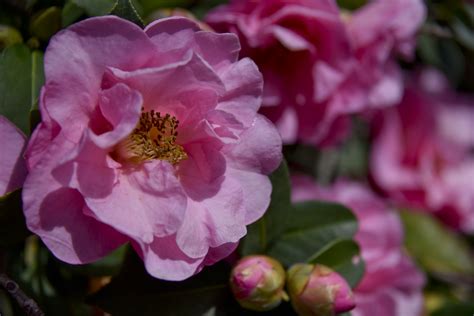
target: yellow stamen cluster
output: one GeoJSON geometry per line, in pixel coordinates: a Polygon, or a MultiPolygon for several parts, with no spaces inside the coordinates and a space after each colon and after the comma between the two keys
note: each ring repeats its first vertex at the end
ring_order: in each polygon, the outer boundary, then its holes
{"type": "Polygon", "coordinates": [[[176,143],[179,122],[175,117],[168,114],[161,116],[161,113],[152,110],[149,112],[142,112],[139,122],[133,132],[123,141],[117,147],[116,152],[120,158],[130,162],[139,163],[150,160],[158,159],[167,161],[174,165],[187,158],[187,155],[182,146],[176,143]]]}

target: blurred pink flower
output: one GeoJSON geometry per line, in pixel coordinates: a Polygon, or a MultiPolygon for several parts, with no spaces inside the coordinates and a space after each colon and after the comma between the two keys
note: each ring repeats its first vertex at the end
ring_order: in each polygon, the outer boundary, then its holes
{"type": "Polygon", "coordinates": [[[359,229],[355,238],[361,248],[361,255],[365,262],[365,275],[354,291],[356,303],[356,307],[351,313],[355,316],[370,316],[374,315],[399,316],[420,316],[423,308],[422,290],[424,282],[423,274],[417,269],[410,258],[403,251],[403,230],[397,214],[388,209],[385,203],[374,195],[369,189],[360,184],[350,182],[340,181],[330,187],[318,187],[310,178],[302,177],[293,177],[292,196],[294,201],[300,201],[314,199],[334,201],[345,205],[353,210],[359,222],[359,229]]]}
{"type": "Polygon", "coordinates": [[[43,121],[35,131],[27,150],[27,162],[30,172],[23,191],[24,209],[29,229],[37,234],[57,257],[69,263],[87,263],[102,257],[118,246],[129,241],[142,258],[149,273],[155,277],[170,280],[182,280],[200,271],[203,266],[212,264],[230,254],[246,232],[246,226],[261,217],[269,204],[271,185],[267,175],[279,165],[281,158],[281,140],[275,127],[257,112],[261,102],[262,78],[255,64],[248,59],[237,60],[240,48],[238,38],[232,34],[217,34],[203,31],[192,21],[182,17],[174,17],[156,21],[143,30],[129,22],[113,16],[88,19],[69,27],[52,38],[45,56],[46,83],[42,91],[40,105],[43,121]]]}
{"type": "Polygon", "coordinates": [[[26,142],[26,137],[16,126],[4,117],[0,115],[0,137],[2,140],[2,144],[0,164],[0,197],[19,188],[22,186],[27,174],[27,170],[23,156],[23,152],[26,142]]]}
{"type": "Polygon", "coordinates": [[[355,11],[352,15],[344,14],[351,44],[354,49],[358,64],[355,69],[354,76],[351,80],[357,80],[366,90],[366,102],[369,107],[380,107],[393,105],[401,100],[403,93],[403,80],[400,68],[396,60],[397,55],[409,59],[413,57],[414,50],[416,43],[416,34],[426,17],[426,9],[422,0],[374,0],[355,11]]]}
{"type": "Polygon", "coordinates": [[[243,55],[252,58],[258,65],[264,76],[264,95],[262,112],[276,123],[285,143],[291,143],[299,140],[309,143],[330,143],[344,136],[347,124],[338,119],[338,114],[350,112],[362,106],[363,98],[358,82],[351,80],[345,80],[352,72],[355,62],[345,28],[335,1],[329,0],[272,0],[268,1],[234,0],[228,5],[221,6],[210,13],[205,21],[218,31],[224,32],[229,31],[239,34],[243,47],[243,55]],[[330,128],[335,124],[338,128],[330,128]]]}
{"type": "Polygon", "coordinates": [[[373,1],[357,11],[351,16],[340,12],[334,0],[272,0],[268,1],[234,0],[228,5],[222,6],[213,11],[206,17],[206,21],[218,31],[229,31],[238,34],[243,44],[243,54],[253,59],[262,71],[265,81],[262,112],[275,122],[285,142],[292,143],[298,140],[319,145],[329,145],[342,139],[347,135],[349,125],[348,114],[359,113],[369,108],[392,105],[400,100],[402,92],[400,69],[395,60],[396,53],[411,56],[415,40],[415,35],[425,16],[425,8],[421,0],[373,1]]]}
{"type": "Polygon", "coordinates": [[[450,91],[444,78],[434,70],[425,70],[419,75],[416,83],[412,83],[407,88],[402,101],[396,108],[388,109],[375,119],[375,138],[371,155],[371,171],[374,183],[390,197],[403,206],[432,212],[450,226],[470,233],[474,232],[474,156],[472,152],[474,145],[474,100],[450,91]]]}

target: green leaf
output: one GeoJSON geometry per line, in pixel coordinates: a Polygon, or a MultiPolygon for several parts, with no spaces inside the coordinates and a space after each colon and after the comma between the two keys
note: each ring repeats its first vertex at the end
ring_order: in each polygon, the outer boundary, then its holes
{"type": "Polygon", "coordinates": [[[117,249],[103,258],[95,262],[83,265],[73,265],[63,264],[63,268],[73,273],[77,273],[83,275],[100,277],[98,276],[112,276],[117,275],[120,271],[121,266],[124,260],[127,250],[128,246],[126,245],[117,249]]]}
{"type": "Polygon", "coordinates": [[[38,107],[40,91],[44,83],[45,78],[44,71],[44,65],[43,61],[44,57],[44,53],[40,51],[36,50],[32,52],[31,77],[31,106],[29,116],[29,124],[31,133],[35,129],[36,125],[41,121],[41,116],[38,107]]]}
{"type": "Polygon", "coordinates": [[[474,275],[474,270],[473,259],[470,253],[469,247],[461,237],[446,228],[433,217],[427,214],[410,211],[402,211],[401,216],[405,229],[405,243],[408,250],[428,272],[442,275],[451,274],[474,275]]]}
{"type": "Polygon", "coordinates": [[[21,242],[30,234],[26,227],[25,220],[22,209],[21,190],[17,190],[0,197],[0,247],[6,247],[21,242]]]}
{"type": "Polygon", "coordinates": [[[226,263],[222,262],[211,267],[206,268],[199,274],[187,280],[180,282],[169,282],[156,279],[151,276],[145,271],[143,262],[131,251],[127,257],[121,272],[111,283],[89,298],[89,302],[114,315],[158,315],[162,316],[173,315],[210,315],[218,309],[231,308],[233,299],[228,288],[228,278],[230,274],[230,268],[226,263]]]}
{"type": "Polygon", "coordinates": [[[139,2],[142,6],[144,11],[145,12],[149,14],[155,10],[165,8],[174,8],[178,7],[183,8],[190,6],[193,2],[196,2],[193,0],[139,0],[139,2]]]}
{"type": "Polygon", "coordinates": [[[0,56],[0,114],[6,117],[26,133],[28,133],[30,124],[29,117],[30,110],[35,108],[38,98],[39,92],[44,80],[43,61],[43,53],[38,51],[31,52],[29,48],[22,44],[18,44],[5,49],[0,56]]]}
{"type": "Polygon", "coordinates": [[[349,10],[355,10],[361,7],[365,4],[366,4],[367,0],[337,0],[338,5],[342,8],[349,10]]]}
{"type": "Polygon", "coordinates": [[[68,26],[77,21],[81,16],[85,14],[85,10],[77,5],[77,4],[71,1],[67,1],[63,8],[61,16],[62,18],[62,26],[63,28],[68,26]]]}
{"type": "Polygon", "coordinates": [[[5,25],[0,25],[0,51],[5,48],[22,42],[23,40],[20,32],[16,29],[12,27],[5,25]]]}
{"type": "Polygon", "coordinates": [[[455,19],[452,24],[451,27],[452,27],[457,39],[462,45],[471,50],[474,50],[474,33],[471,27],[462,22],[460,19],[455,19]]]}
{"type": "Polygon", "coordinates": [[[472,303],[450,303],[437,310],[430,315],[432,316],[470,316],[474,315],[474,303],[470,302],[472,303]]]}
{"type": "Polygon", "coordinates": [[[270,243],[284,231],[286,227],[285,223],[291,211],[289,171],[286,162],[282,161],[281,165],[269,176],[272,183],[272,188],[271,201],[268,209],[262,218],[248,227],[248,232],[246,237],[242,242],[240,250],[243,256],[258,253],[265,253],[270,243]]]}
{"type": "Polygon", "coordinates": [[[116,3],[116,1],[112,0],[72,0],[72,2],[82,9],[84,9],[89,16],[99,16],[108,14],[112,9],[116,3]]]}
{"type": "Polygon", "coordinates": [[[143,20],[140,16],[133,4],[131,0],[117,0],[117,1],[110,12],[110,14],[116,15],[120,17],[128,20],[142,27],[144,26],[144,24],[143,20]]]}
{"type": "Polygon", "coordinates": [[[298,203],[294,205],[286,221],[286,227],[285,232],[278,237],[270,246],[267,253],[278,260],[284,265],[289,266],[298,262],[307,262],[316,257],[329,244],[346,239],[351,239],[357,230],[357,222],[355,217],[350,210],[342,205],[333,203],[318,201],[308,201],[306,202],[298,203]]]}
{"type": "Polygon", "coordinates": [[[330,244],[308,261],[312,263],[319,263],[330,267],[342,275],[348,282],[353,289],[363,277],[365,265],[360,255],[360,250],[358,244],[351,239],[343,239],[330,244]]]}
{"type": "Polygon", "coordinates": [[[46,9],[35,15],[32,19],[30,27],[30,32],[35,36],[44,41],[48,40],[54,34],[61,29],[61,9],[57,7],[53,6],[46,9]]]}

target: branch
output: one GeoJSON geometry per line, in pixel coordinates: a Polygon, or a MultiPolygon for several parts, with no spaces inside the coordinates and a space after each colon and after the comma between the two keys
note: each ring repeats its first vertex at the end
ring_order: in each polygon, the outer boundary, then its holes
{"type": "Polygon", "coordinates": [[[39,307],[35,301],[27,296],[20,288],[18,284],[12,280],[5,274],[0,274],[0,285],[13,297],[28,316],[44,316],[44,314],[39,307]]]}

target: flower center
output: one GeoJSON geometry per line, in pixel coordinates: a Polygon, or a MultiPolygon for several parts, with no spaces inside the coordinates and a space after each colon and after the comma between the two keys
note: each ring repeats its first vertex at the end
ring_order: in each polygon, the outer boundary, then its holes
{"type": "Polygon", "coordinates": [[[161,117],[161,113],[152,110],[149,112],[142,112],[138,124],[131,134],[124,140],[119,143],[116,149],[116,153],[118,157],[126,161],[137,163],[156,159],[165,160],[174,165],[178,164],[182,160],[187,159],[187,155],[182,146],[176,143],[179,121],[168,113],[161,117]]]}

